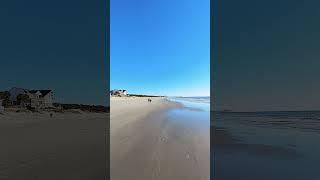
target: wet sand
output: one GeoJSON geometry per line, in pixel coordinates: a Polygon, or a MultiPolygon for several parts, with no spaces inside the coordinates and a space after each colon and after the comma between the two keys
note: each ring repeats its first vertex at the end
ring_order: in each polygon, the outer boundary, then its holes
{"type": "MultiPolygon", "coordinates": [[[[217,128],[213,126],[211,128],[211,132],[213,136],[212,141],[213,154],[211,155],[213,164],[211,170],[213,174],[213,178],[218,179],[231,180],[240,178],[241,179],[255,180],[256,179],[270,179],[269,176],[276,177],[279,172],[275,173],[274,166],[268,163],[273,159],[277,159],[274,164],[285,161],[292,161],[300,157],[300,154],[296,152],[293,148],[287,148],[278,146],[261,144],[250,144],[243,142],[232,135],[229,131],[225,129],[217,128]],[[261,177],[261,174],[265,174],[265,176],[261,177]],[[255,166],[254,171],[252,166],[255,166]],[[276,175],[269,175],[273,173],[276,175]]],[[[287,173],[284,171],[279,171],[282,173],[287,173]]]]}
{"type": "Polygon", "coordinates": [[[21,180],[93,180],[104,180],[107,176],[107,149],[106,126],[108,118],[108,114],[104,113],[87,113],[83,114],[65,113],[54,113],[51,119],[48,113],[44,114],[34,113],[7,113],[0,116],[0,140],[1,144],[0,153],[0,179],[21,180]]]}
{"type": "Polygon", "coordinates": [[[314,129],[306,128],[312,124],[316,128],[319,124],[318,118],[320,113],[316,112],[312,113],[306,112],[269,112],[247,113],[218,113],[212,114],[213,120],[211,124],[211,129],[212,139],[211,145],[213,149],[212,159],[213,165],[210,170],[213,172],[213,178],[218,179],[232,180],[237,178],[251,180],[261,179],[265,180],[270,179],[316,179],[319,173],[316,165],[319,161],[319,157],[318,153],[319,147],[315,141],[319,135],[314,129]],[[311,118],[313,119],[305,122],[305,117],[311,118]]]}
{"type": "Polygon", "coordinates": [[[163,98],[153,98],[152,103],[148,103],[147,98],[111,98],[111,180],[128,180],[132,179],[147,180],[209,180],[210,146],[208,131],[204,131],[196,126],[196,122],[193,118],[187,119],[180,119],[180,116],[172,116],[167,113],[174,109],[184,109],[180,104],[168,101],[163,98]]]}

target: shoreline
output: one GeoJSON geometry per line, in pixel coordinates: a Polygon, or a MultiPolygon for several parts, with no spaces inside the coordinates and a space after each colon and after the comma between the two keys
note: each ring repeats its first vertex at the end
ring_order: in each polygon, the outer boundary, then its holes
{"type": "Polygon", "coordinates": [[[167,180],[189,180],[200,179],[209,180],[210,149],[209,126],[204,128],[199,123],[197,118],[188,116],[188,113],[205,113],[207,112],[191,111],[178,102],[171,101],[161,97],[153,98],[151,104],[146,98],[140,97],[119,97],[117,98],[111,98],[110,105],[111,109],[110,118],[110,138],[111,178],[116,180],[127,179],[133,179],[148,180],[152,179],[167,180]]]}
{"type": "Polygon", "coordinates": [[[110,100],[110,127],[112,127],[111,131],[120,128],[121,124],[125,118],[129,115],[132,120],[136,120],[143,119],[147,116],[153,113],[159,112],[167,109],[174,108],[183,108],[183,105],[177,102],[170,101],[163,97],[111,97],[110,100]],[[152,102],[148,102],[148,98],[152,100],[152,102]]]}
{"type": "Polygon", "coordinates": [[[292,179],[293,176],[297,179],[315,179],[318,174],[318,170],[316,164],[320,159],[318,152],[320,146],[317,146],[316,141],[320,136],[319,131],[319,121],[320,113],[316,112],[310,113],[309,111],[303,112],[290,112],[273,112],[239,113],[235,114],[229,113],[222,113],[215,117],[211,125],[211,132],[213,137],[211,146],[215,149],[212,155],[214,164],[219,165],[212,167],[212,171],[216,172],[214,178],[221,179],[233,179],[237,177],[243,177],[249,180],[259,179],[258,174],[262,174],[268,172],[272,172],[266,175],[265,179],[292,179]],[[248,161],[246,168],[239,168],[238,162],[248,161]],[[294,170],[289,174],[283,171],[283,167],[287,167],[294,170]],[[308,164],[308,166],[303,166],[300,164],[308,164]],[[258,173],[252,173],[253,171],[258,173]]]}
{"type": "Polygon", "coordinates": [[[111,97],[110,100],[110,112],[114,114],[118,114],[120,110],[121,111],[125,111],[129,112],[134,111],[139,111],[142,109],[149,112],[145,112],[148,113],[155,110],[159,110],[171,108],[182,108],[183,106],[182,104],[177,102],[171,101],[164,97],[111,97]],[[150,99],[153,101],[149,102],[148,103],[148,99],[150,99]]]}

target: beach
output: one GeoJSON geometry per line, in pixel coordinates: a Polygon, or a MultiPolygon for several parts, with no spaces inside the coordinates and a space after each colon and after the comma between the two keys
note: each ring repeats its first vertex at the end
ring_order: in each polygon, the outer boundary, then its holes
{"type": "Polygon", "coordinates": [[[198,109],[193,109],[185,107],[180,103],[161,97],[151,97],[152,102],[148,102],[148,97],[112,97],[110,107],[110,129],[111,134],[110,138],[111,152],[111,180],[126,180],[131,179],[148,180],[152,179],[161,180],[209,180],[210,162],[210,154],[209,117],[208,113],[198,109]]]}
{"type": "Polygon", "coordinates": [[[213,178],[217,179],[232,180],[240,177],[244,179],[250,180],[263,179],[261,180],[278,179],[289,180],[296,179],[316,179],[319,177],[318,164],[320,157],[319,153],[320,149],[318,141],[320,137],[320,111],[280,111],[270,112],[212,112],[212,121],[211,132],[213,136],[212,141],[213,154],[211,155],[213,164],[211,168],[213,174],[213,178]]]}
{"type": "Polygon", "coordinates": [[[37,180],[55,180],[59,179],[64,180],[77,180],[106,179],[107,175],[107,145],[106,126],[109,114],[105,113],[72,113],[68,112],[64,113],[54,113],[51,118],[49,112],[43,113],[24,113],[6,112],[0,115],[0,140],[1,144],[0,153],[0,179],[7,180],[7,179],[22,180],[30,179],[37,180]]]}

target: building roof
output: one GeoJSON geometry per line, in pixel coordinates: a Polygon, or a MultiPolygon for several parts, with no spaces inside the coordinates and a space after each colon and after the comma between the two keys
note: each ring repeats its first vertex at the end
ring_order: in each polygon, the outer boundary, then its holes
{"type": "Polygon", "coordinates": [[[115,89],[110,91],[113,92],[122,91],[123,92],[128,90],[120,89],[115,89]]]}
{"type": "Polygon", "coordinates": [[[33,94],[39,91],[40,92],[42,97],[46,96],[46,95],[52,91],[53,90],[29,90],[29,92],[33,94]]]}
{"type": "Polygon", "coordinates": [[[38,90],[41,92],[42,96],[45,96],[53,90],[38,90]]]}

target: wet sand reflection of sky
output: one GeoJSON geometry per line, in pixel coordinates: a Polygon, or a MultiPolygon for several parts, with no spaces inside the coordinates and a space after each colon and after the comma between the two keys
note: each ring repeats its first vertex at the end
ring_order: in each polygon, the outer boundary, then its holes
{"type": "MultiPolygon", "coordinates": [[[[320,160],[319,152],[320,148],[316,140],[320,138],[319,132],[311,131],[307,131],[302,127],[301,129],[287,127],[283,124],[280,126],[274,126],[275,121],[279,120],[280,125],[285,118],[288,121],[297,121],[297,117],[302,123],[305,116],[306,112],[283,112],[280,116],[278,112],[270,113],[271,114],[252,113],[248,114],[244,113],[212,113],[213,119],[215,121],[211,127],[211,131],[213,142],[211,146],[213,149],[213,165],[211,168],[214,172],[214,177],[218,179],[230,180],[239,177],[250,180],[257,179],[314,179],[318,177],[318,170],[317,165],[320,160]],[[248,123],[249,119],[256,119],[262,126],[252,123],[248,123]]],[[[314,118],[314,124],[319,124],[318,118],[314,118]]],[[[293,123],[286,123],[288,127],[293,123]]]]}

